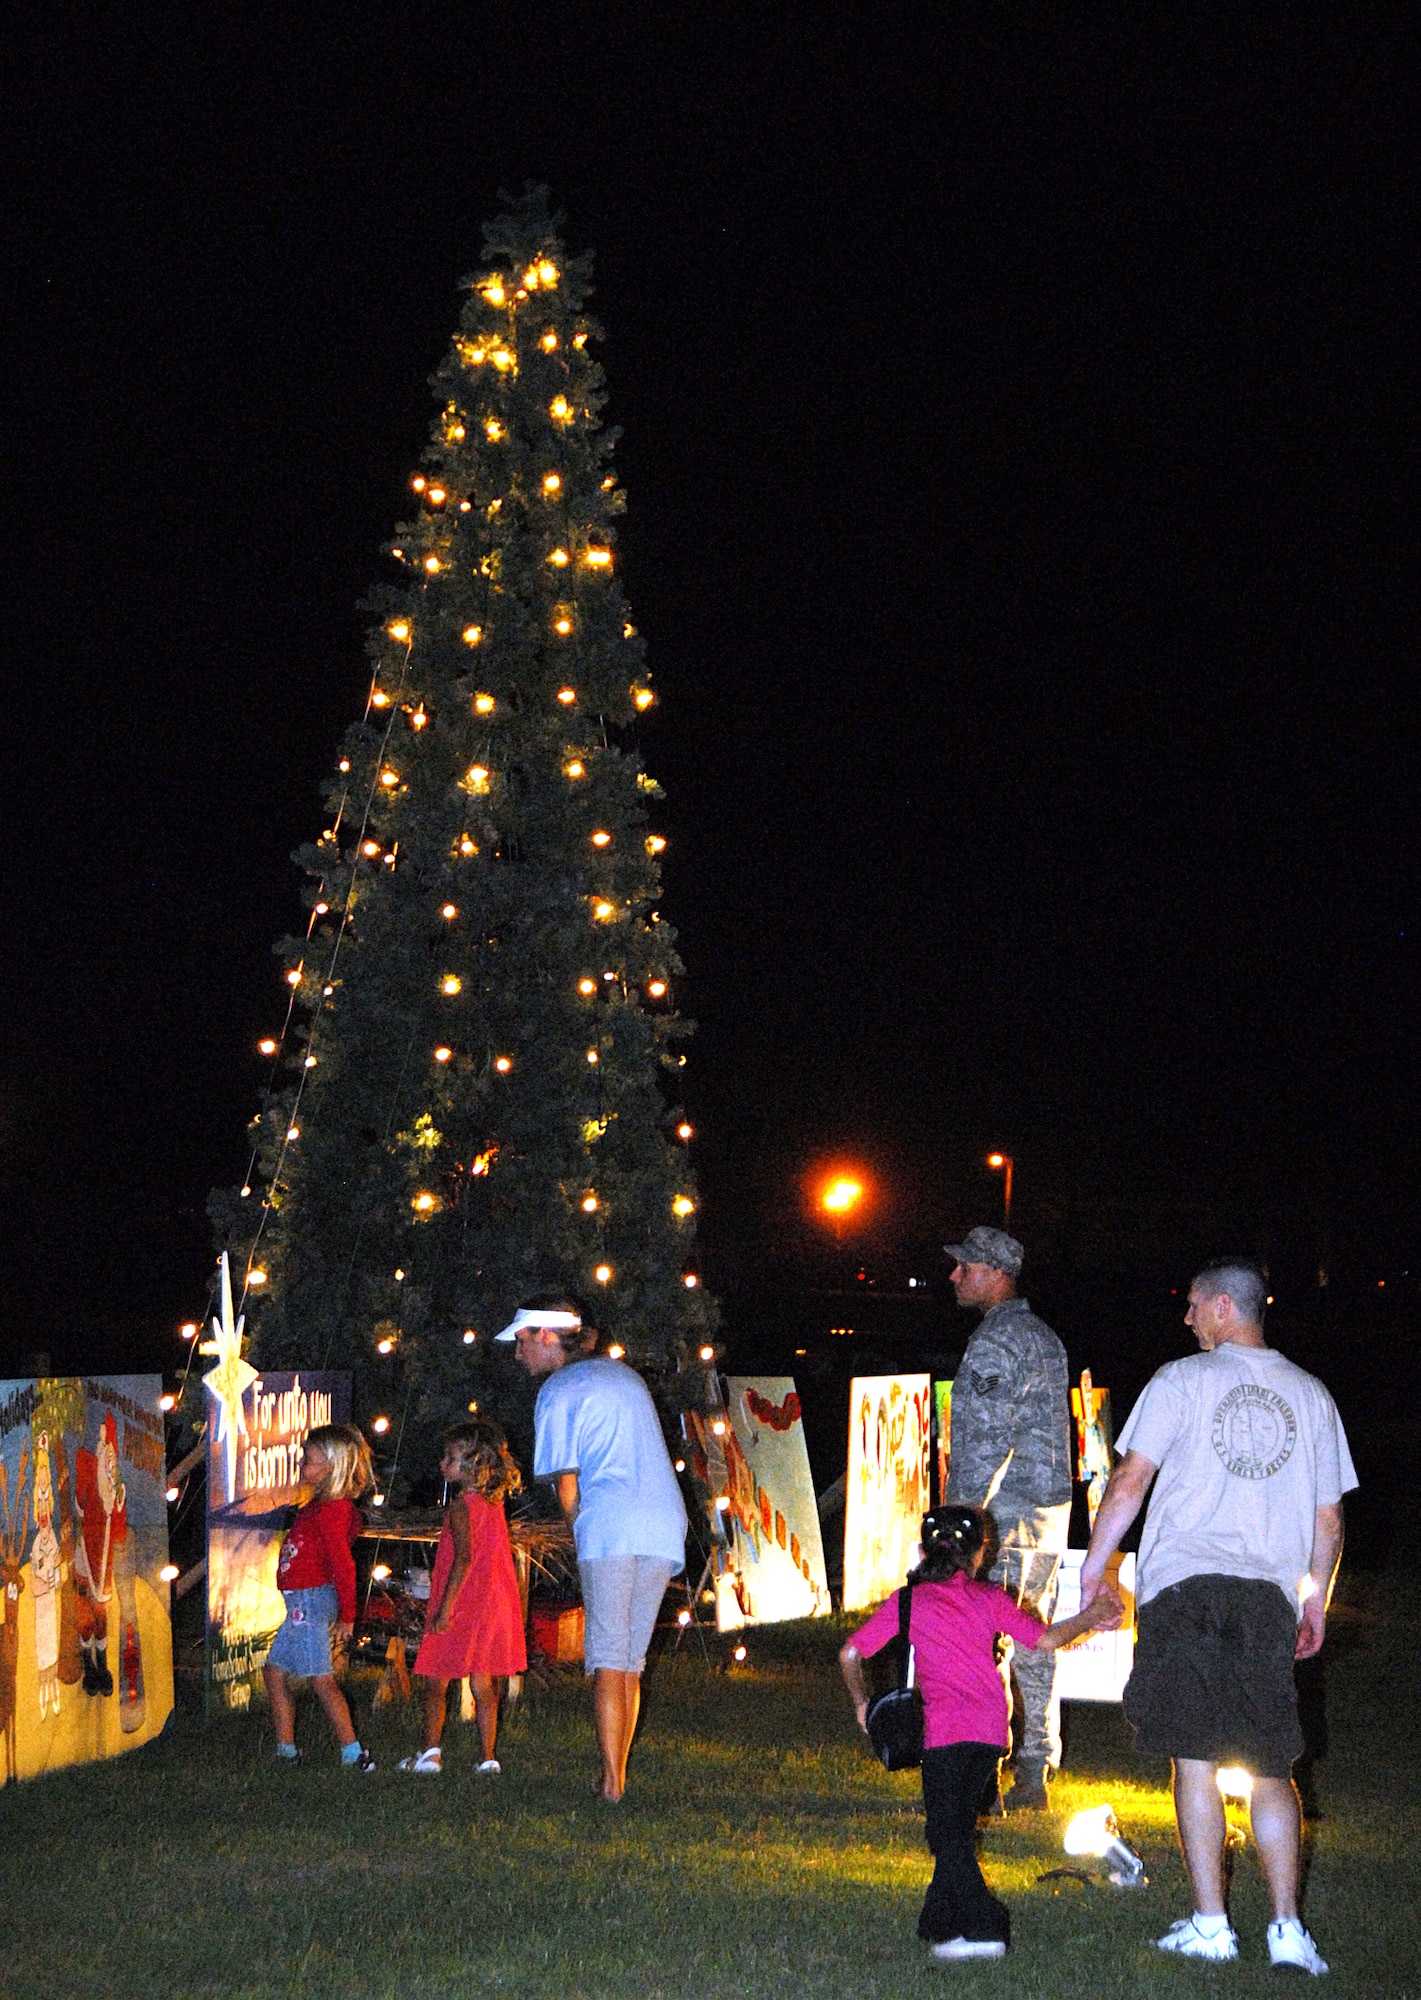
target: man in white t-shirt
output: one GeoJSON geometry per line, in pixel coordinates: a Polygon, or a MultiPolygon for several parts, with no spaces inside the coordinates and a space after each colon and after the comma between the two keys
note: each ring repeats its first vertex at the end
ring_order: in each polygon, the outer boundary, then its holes
{"type": "Polygon", "coordinates": [[[1300,1811],[1290,1767],[1302,1748],[1292,1664],[1319,1651],[1342,1545],[1342,1497],[1358,1483],[1333,1397],[1320,1382],[1267,1346],[1262,1329],[1267,1283],[1255,1265],[1233,1260],[1205,1267],[1192,1282],[1187,1318],[1202,1351],[1157,1370],[1118,1437],[1119,1458],[1102,1501],[1081,1575],[1082,1604],[1102,1585],[1106,1565],[1154,1484],[1137,1560],[1138,1641],[1123,1707],[1143,1751],[1173,1757],[1176,1817],[1196,1907],[1157,1942],[1162,1950],[1209,1960],[1233,1959],[1238,1948],[1224,1902],[1225,1813],[1216,1778],[1221,1764],[1240,1763],[1252,1774],[1251,1823],[1274,1909],[1267,1938],[1271,1963],[1319,1975],[1328,1970],[1298,1916],[1300,1811]]]}
{"type": "Polygon", "coordinates": [[[668,1582],[684,1567],[687,1514],[652,1397],[641,1377],[623,1362],[589,1356],[585,1347],[592,1336],[577,1302],[561,1294],[541,1294],[527,1301],[496,1339],[516,1342],[517,1358],[532,1376],[544,1378],[535,1406],[535,1479],[553,1481],[574,1535],[586,1618],[584,1665],[594,1684],[594,1706],[603,1773],[598,1795],[608,1803],[618,1803],[625,1790],[627,1761],[639,1714],[641,1671],[668,1582]]]}

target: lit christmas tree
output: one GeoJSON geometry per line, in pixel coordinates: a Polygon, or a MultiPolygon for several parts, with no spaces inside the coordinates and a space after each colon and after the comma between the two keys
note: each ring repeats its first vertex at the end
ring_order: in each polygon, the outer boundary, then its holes
{"type": "Polygon", "coordinates": [[[674,934],[658,913],[660,850],[649,810],[662,795],[634,749],[635,721],[653,700],[643,653],[617,579],[614,522],[624,503],[610,470],[614,435],[600,428],[604,375],[588,350],[600,329],[584,313],[591,259],[566,257],[543,190],[533,190],[485,230],[487,258],[435,383],[440,409],[414,490],[420,507],[389,548],[406,581],[375,594],[367,712],[345,737],[321,840],[299,851],[311,914],[307,935],[281,944],[290,996],[285,1029],[261,1045],[274,1064],[246,1187],[213,1196],[212,1216],[244,1285],[254,1356],[267,1366],[351,1368],[358,1419],[390,1412],[425,1436],[507,1375],[488,1366],[488,1339],[531,1288],[572,1287],[635,1364],[660,1365],[709,1337],[713,1314],[692,1270],[695,1194],[676,1094],[687,1024],[676,1015],[674,934]]]}

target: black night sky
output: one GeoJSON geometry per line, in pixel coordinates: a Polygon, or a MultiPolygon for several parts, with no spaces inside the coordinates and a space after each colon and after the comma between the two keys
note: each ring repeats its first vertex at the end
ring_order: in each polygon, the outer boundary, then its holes
{"type": "Polygon", "coordinates": [[[853,1254],[888,1291],[940,1267],[946,1235],[1000,1215],[990,1145],[1017,1160],[1017,1223],[1079,1352],[1091,1300],[1167,1297],[1218,1246],[1264,1253],[1299,1325],[1329,1269],[1334,1333],[1304,1343],[1335,1386],[1354,1327],[1401,1348],[1417,1277],[1416,379],[1415,85],[1410,26],[1381,12],[790,8],[694,22],[681,10],[539,6],[419,10],[357,4],[284,19],[229,7],[42,11],[12,61],[5,269],[10,525],[0,1363],[175,1363],[175,1322],[202,1310],[211,1263],[205,1193],[236,1176],[280,985],[270,948],[298,908],[289,850],[319,825],[317,783],[365,687],[358,598],[375,579],[428,424],[428,389],[500,188],[550,182],[574,247],[593,245],[620,466],[630,497],[621,568],[662,697],[644,749],[670,796],[666,914],[682,934],[707,1273],[741,1336],[775,1288],[834,1276],[801,1214],[803,1175],[835,1156],[872,1169],[878,1205],[853,1254]],[[1403,1318],[1377,1318],[1382,1278],[1403,1318]]]}

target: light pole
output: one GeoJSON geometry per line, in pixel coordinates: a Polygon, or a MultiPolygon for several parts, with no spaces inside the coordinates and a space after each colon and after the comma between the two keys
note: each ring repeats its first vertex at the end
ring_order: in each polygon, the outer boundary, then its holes
{"type": "Polygon", "coordinates": [[[987,1159],[987,1164],[991,1169],[1004,1171],[1004,1227],[1010,1228],[1013,1181],[1013,1158],[1000,1152],[992,1152],[987,1159]]]}

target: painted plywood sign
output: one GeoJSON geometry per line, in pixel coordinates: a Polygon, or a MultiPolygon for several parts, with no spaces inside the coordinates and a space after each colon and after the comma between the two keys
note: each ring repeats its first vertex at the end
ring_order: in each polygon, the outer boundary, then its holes
{"type": "MultiPolygon", "coordinates": [[[[1107,1571],[1125,1603],[1125,1621],[1118,1630],[1094,1632],[1056,1654],[1056,1691],[1060,1699],[1113,1703],[1120,1701],[1133,1664],[1135,1612],[1135,1554],[1114,1555],[1107,1571]]],[[[1073,1616],[1080,1609],[1080,1574],[1086,1550],[1066,1550],[1061,1557],[1054,1618],[1059,1621],[1073,1616]]]]}
{"type": "Polygon", "coordinates": [[[922,1516],[931,1505],[931,1379],[927,1373],[853,1378],[851,1385],[846,1487],[843,1606],[848,1611],[876,1605],[901,1585],[917,1554],[922,1516]]]}
{"type": "Polygon", "coordinates": [[[166,1451],[158,1375],[0,1380],[0,1719],[3,1723],[4,1781],[115,1755],[144,1743],[161,1730],[173,1707],[173,1686],[169,1586],[159,1575],[167,1563],[166,1451]]]}
{"type": "Polygon", "coordinates": [[[799,1398],[792,1378],[730,1377],[726,1380],[728,1433],[724,1437],[736,1592],[744,1619],[761,1623],[828,1613],[831,1608],[816,1499],[813,1488],[799,1398]]]}
{"type": "Polygon", "coordinates": [[[241,1375],[222,1376],[222,1362],[204,1379],[209,1399],[207,1490],[208,1494],[207,1665],[209,1706],[215,1711],[246,1708],[285,1610],[275,1576],[280,1545],[293,1509],[302,1497],[299,1476],[302,1448],[309,1432],[323,1424],[349,1421],[350,1376],[335,1372],[257,1372],[242,1362],[241,1375]]]}

